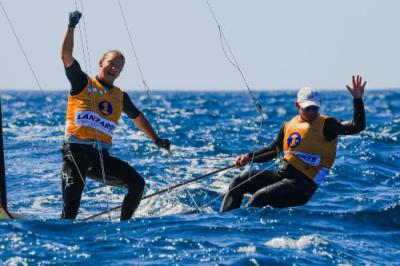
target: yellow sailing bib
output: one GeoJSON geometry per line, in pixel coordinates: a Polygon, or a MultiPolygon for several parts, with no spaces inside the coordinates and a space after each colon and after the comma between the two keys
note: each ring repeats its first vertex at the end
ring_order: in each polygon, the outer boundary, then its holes
{"type": "Polygon", "coordinates": [[[123,102],[123,92],[117,87],[113,87],[108,92],[99,81],[90,77],[88,85],[77,95],[69,95],[68,100],[68,105],[66,119],[66,136],[72,135],[80,139],[89,140],[98,140],[111,145],[114,130],[121,115],[123,102]]]}
{"type": "Polygon", "coordinates": [[[331,141],[326,140],[323,134],[323,128],[327,116],[320,116],[310,123],[302,120],[298,114],[284,126],[284,159],[290,164],[310,178],[312,179],[319,185],[327,174],[332,166],[335,159],[336,153],[337,138],[331,141]]]}

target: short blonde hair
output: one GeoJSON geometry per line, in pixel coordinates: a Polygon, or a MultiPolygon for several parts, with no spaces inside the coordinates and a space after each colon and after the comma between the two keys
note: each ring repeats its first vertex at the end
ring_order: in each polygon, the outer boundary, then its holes
{"type": "Polygon", "coordinates": [[[117,50],[112,49],[114,50],[109,50],[105,52],[101,58],[100,57],[99,63],[101,63],[108,55],[113,54],[117,57],[121,58],[125,63],[125,57],[121,51],[117,50]]]}

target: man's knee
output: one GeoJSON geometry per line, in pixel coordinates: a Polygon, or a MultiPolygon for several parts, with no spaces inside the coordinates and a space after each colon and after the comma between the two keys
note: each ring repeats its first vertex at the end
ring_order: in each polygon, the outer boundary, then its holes
{"type": "Polygon", "coordinates": [[[239,181],[241,177],[240,175],[236,177],[235,177],[232,182],[231,182],[229,186],[229,190],[231,190],[237,186],[238,183],[239,185],[240,181],[239,181]]]}
{"type": "Polygon", "coordinates": [[[255,174],[255,171],[253,171],[249,173],[249,171],[247,171],[234,178],[229,187],[229,190],[238,189],[243,188],[243,187],[249,178],[255,174]]]}
{"type": "Polygon", "coordinates": [[[248,204],[249,207],[255,207],[260,208],[268,205],[268,200],[266,196],[264,195],[258,195],[256,194],[252,196],[249,201],[248,204]]]}
{"type": "Polygon", "coordinates": [[[256,207],[260,208],[271,204],[274,200],[275,195],[274,197],[273,189],[270,187],[266,187],[259,190],[255,193],[253,195],[250,199],[248,203],[248,206],[251,207],[256,207]]]}
{"type": "Polygon", "coordinates": [[[144,178],[137,174],[136,174],[130,178],[128,184],[127,183],[128,190],[132,190],[140,192],[143,192],[145,187],[145,182],[144,178]]]}

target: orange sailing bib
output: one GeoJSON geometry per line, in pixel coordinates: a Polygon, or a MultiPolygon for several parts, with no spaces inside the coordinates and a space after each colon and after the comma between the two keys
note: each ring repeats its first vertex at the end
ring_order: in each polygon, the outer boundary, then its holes
{"type": "Polygon", "coordinates": [[[332,166],[335,159],[336,153],[337,138],[331,141],[327,141],[324,136],[323,133],[324,124],[327,116],[320,116],[310,123],[302,120],[298,114],[284,126],[284,158],[288,163],[296,168],[315,181],[319,185],[327,174],[332,166]]]}
{"type": "Polygon", "coordinates": [[[80,139],[89,140],[98,140],[111,145],[114,130],[121,115],[123,102],[123,92],[117,87],[113,87],[108,92],[100,82],[93,78],[89,78],[89,82],[82,92],[77,95],[69,95],[68,100],[68,105],[66,119],[66,136],[72,135],[80,139]]]}

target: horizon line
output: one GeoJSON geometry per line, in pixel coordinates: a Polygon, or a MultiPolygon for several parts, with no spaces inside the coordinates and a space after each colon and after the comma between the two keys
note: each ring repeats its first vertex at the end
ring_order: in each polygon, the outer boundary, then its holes
{"type": "MultiPolygon", "coordinates": [[[[151,91],[164,92],[193,92],[191,91],[198,92],[236,92],[245,91],[245,88],[227,88],[223,89],[217,88],[185,88],[187,89],[179,88],[152,88],[151,91]]],[[[301,88],[252,88],[253,91],[279,91],[283,90],[292,91],[296,91],[301,88]]],[[[0,91],[39,91],[42,89],[36,88],[0,88],[0,91]]],[[[400,90],[400,87],[386,87],[382,88],[368,88],[368,91],[396,90],[400,90]]],[[[317,88],[317,90],[326,91],[345,91],[345,88],[317,88]]],[[[51,88],[43,90],[47,91],[69,91],[69,89],[61,88],[51,88]]],[[[122,91],[134,91],[138,92],[143,91],[143,88],[129,88],[122,91]]]]}

